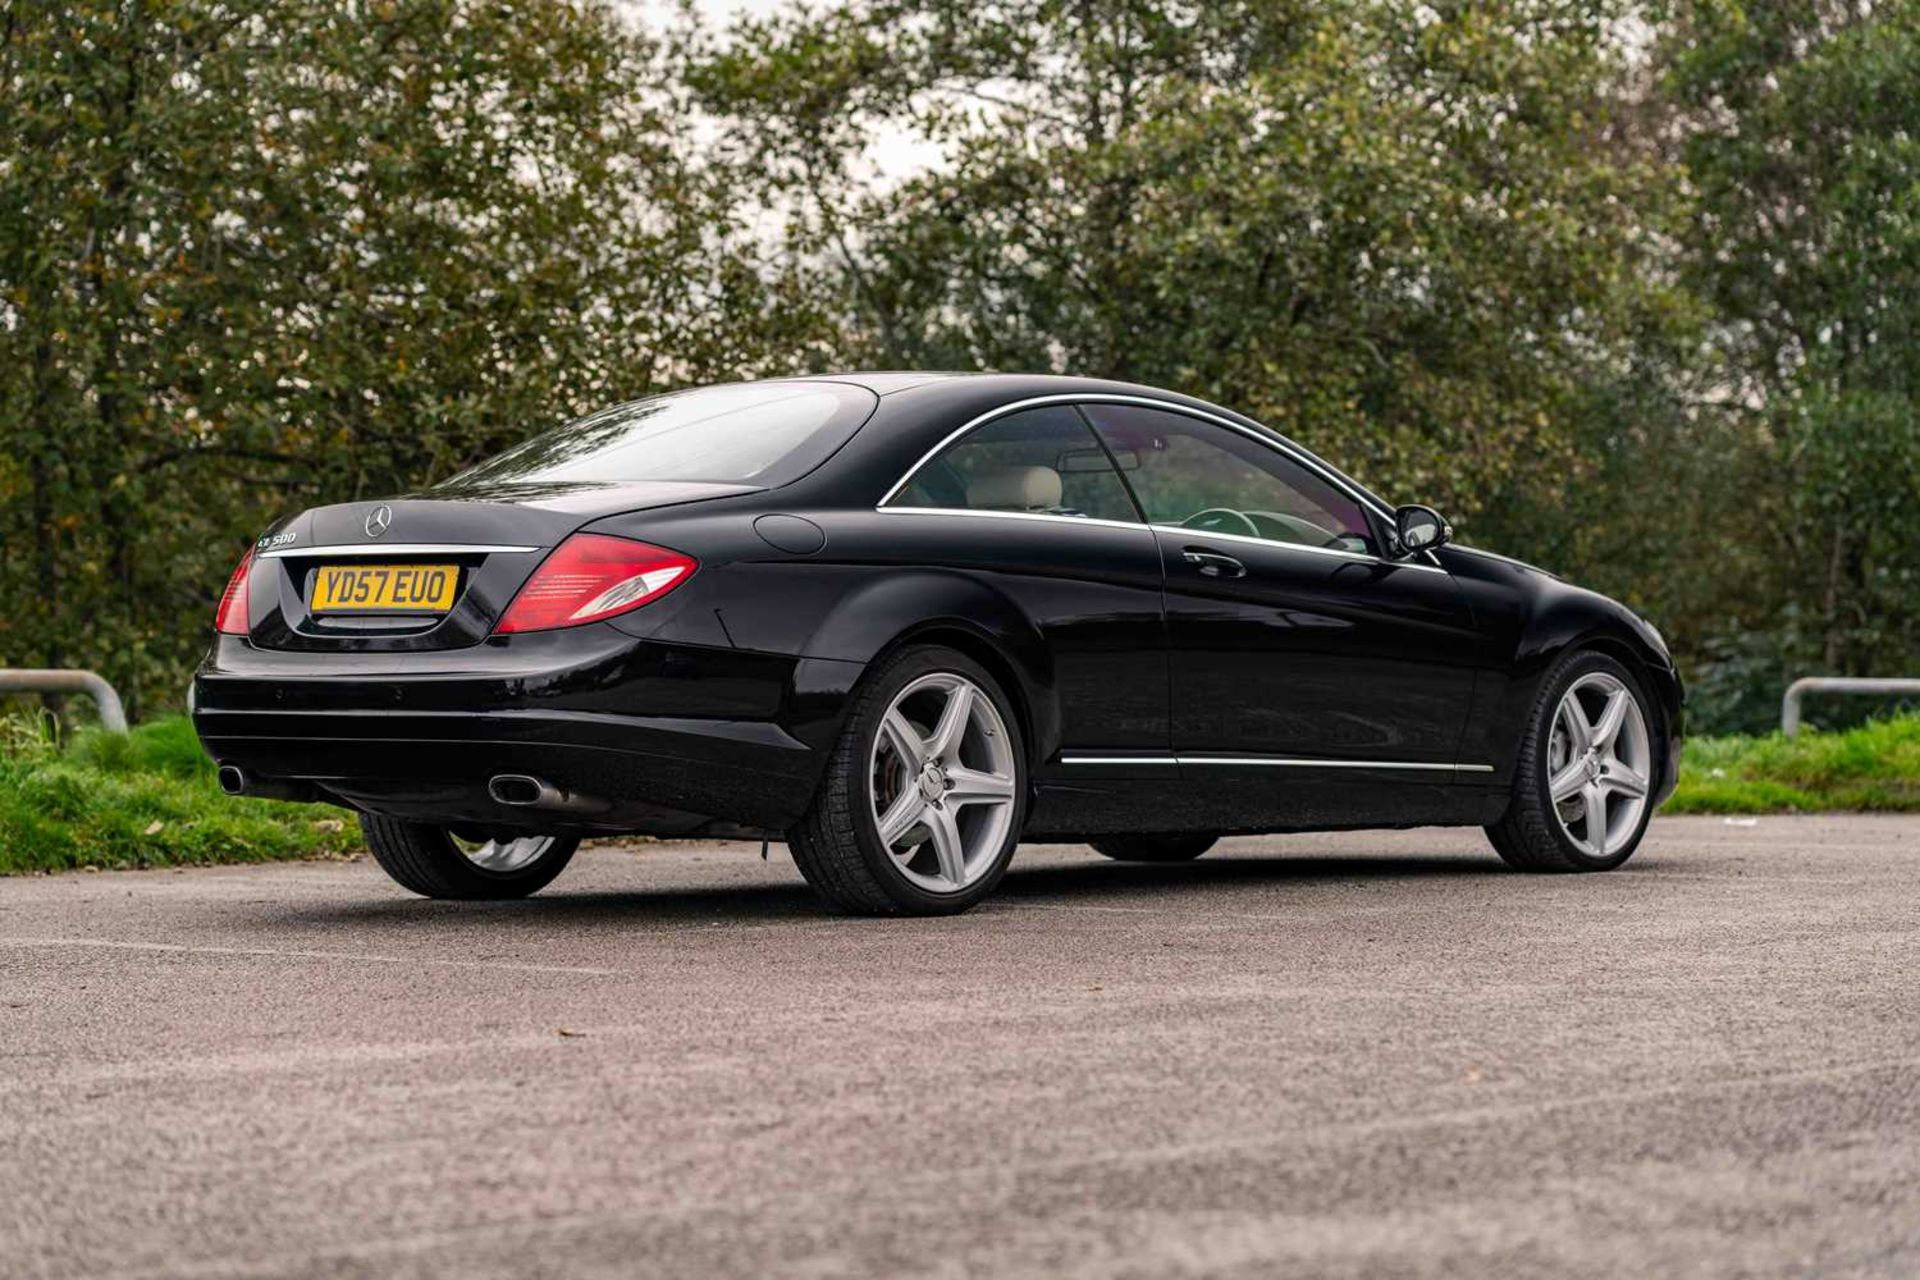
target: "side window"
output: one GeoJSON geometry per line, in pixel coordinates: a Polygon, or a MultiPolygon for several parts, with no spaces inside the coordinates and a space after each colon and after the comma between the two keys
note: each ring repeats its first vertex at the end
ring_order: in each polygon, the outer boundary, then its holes
{"type": "Polygon", "coordinates": [[[1339,550],[1377,554],[1373,532],[1357,500],[1283,454],[1240,433],[1187,415],[1126,405],[1087,404],[1084,409],[1127,476],[1151,523],[1339,550]]]}
{"type": "Polygon", "coordinates": [[[921,466],[888,506],[1042,513],[1138,523],[1139,515],[1108,456],[1076,409],[1069,406],[1049,406],[1016,412],[994,420],[967,434],[921,466]]]}

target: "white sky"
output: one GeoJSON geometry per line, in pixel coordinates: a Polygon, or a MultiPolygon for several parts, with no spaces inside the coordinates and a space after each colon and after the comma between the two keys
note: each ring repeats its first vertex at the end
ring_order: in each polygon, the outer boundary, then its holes
{"type": "MultiPolygon", "coordinates": [[[[865,158],[869,167],[868,179],[872,186],[884,189],[935,164],[940,156],[940,148],[909,131],[887,130],[876,137],[865,158]]],[[[715,28],[722,28],[735,17],[745,15],[767,15],[793,6],[796,0],[696,0],[696,7],[715,28]]],[[[637,22],[643,24],[663,23],[671,19],[677,7],[673,0],[614,0],[615,4],[637,22]]]]}

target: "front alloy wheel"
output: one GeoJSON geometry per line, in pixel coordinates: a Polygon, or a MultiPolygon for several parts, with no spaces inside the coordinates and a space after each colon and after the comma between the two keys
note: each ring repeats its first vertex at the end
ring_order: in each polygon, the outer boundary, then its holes
{"type": "Polygon", "coordinates": [[[1617,676],[1596,670],[1580,677],[1566,691],[1557,707],[1548,753],[1548,789],[1562,833],[1585,855],[1604,859],[1638,836],[1648,796],[1652,764],[1646,718],[1634,696],[1617,676]]]}
{"type": "Polygon", "coordinates": [[[1516,868],[1540,871],[1607,870],[1624,862],[1638,846],[1651,814],[1651,793],[1658,766],[1647,703],[1634,676],[1623,664],[1603,654],[1584,650],[1565,657],[1544,680],[1520,744],[1511,799],[1506,813],[1486,831],[1501,857],[1516,868]]]}
{"type": "Polygon", "coordinates": [[[804,877],[831,905],[861,914],[945,914],[967,909],[991,891],[1009,862],[1026,814],[1023,740],[1006,696],[990,673],[967,656],[942,646],[906,648],[867,678],[855,702],[809,813],[789,834],[789,846],[804,877]]]}

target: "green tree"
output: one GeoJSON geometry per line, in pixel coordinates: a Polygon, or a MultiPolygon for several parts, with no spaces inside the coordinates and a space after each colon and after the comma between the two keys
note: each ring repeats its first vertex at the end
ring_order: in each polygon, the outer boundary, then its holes
{"type": "Polygon", "coordinates": [[[15,0],[0,28],[0,404],[0,664],[97,665],[143,701],[176,701],[228,570],[260,526],[285,508],[403,489],[434,479],[556,417],[661,387],[758,368],[806,311],[769,295],[734,223],[723,173],[694,166],[656,49],[598,4],[562,0],[402,0],[364,5],[295,0],[15,0]]]}
{"type": "Polygon", "coordinates": [[[1769,571],[1752,583],[1751,602],[1717,643],[1777,690],[1780,679],[1815,668],[1851,674],[1912,674],[1920,652],[1920,454],[1920,107],[1920,11],[1910,4],[1791,2],[1760,5],[1716,1],[1681,6],[1666,33],[1670,90],[1686,121],[1684,157],[1700,198],[1686,258],[1690,279],[1716,309],[1719,344],[1729,356],[1726,396],[1734,413],[1749,419],[1764,474],[1747,495],[1747,536],[1766,548],[1769,571]],[[1757,631],[1774,661],[1757,663],[1743,634],[1757,631]]]}
{"type": "Polygon", "coordinates": [[[991,4],[858,0],[738,25],[689,73],[745,164],[764,176],[767,204],[785,213],[793,266],[843,307],[843,359],[887,365],[1053,369],[1167,384],[1240,407],[1325,452],[1388,492],[1442,502],[1476,535],[1496,541],[1519,507],[1552,505],[1596,470],[1598,416],[1630,386],[1645,400],[1667,388],[1668,345],[1692,318],[1659,255],[1678,183],[1656,150],[1638,145],[1618,92],[1627,57],[1617,4],[1517,3],[1426,6],[1394,2],[1153,4],[1130,0],[1015,0],[991,4]],[[877,135],[913,128],[941,143],[945,161],[900,185],[874,190],[860,160],[877,135]]]}

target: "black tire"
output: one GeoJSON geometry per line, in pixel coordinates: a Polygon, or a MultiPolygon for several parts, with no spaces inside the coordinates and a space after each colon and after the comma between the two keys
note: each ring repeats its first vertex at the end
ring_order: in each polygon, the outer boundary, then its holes
{"type": "Polygon", "coordinates": [[[1197,859],[1213,847],[1221,837],[1216,833],[1165,833],[1110,836],[1089,842],[1092,849],[1106,857],[1120,861],[1150,863],[1177,863],[1197,859]]]}
{"type": "Polygon", "coordinates": [[[931,644],[904,648],[864,677],[807,815],[788,833],[789,849],[802,876],[832,909],[858,915],[946,915],[966,911],[992,892],[1004,874],[1018,840],[1027,810],[1027,760],[1019,721],[1001,684],[983,666],[956,650],[931,644]],[[896,695],[913,680],[938,672],[962,675],[984,691],[997,710],[1011,740],[1015,772],[1014,813],[1008,836],[986,873],[959,892],[936,893],[906,878],[882,845],[873,815],[870,761],[881,720],[896,695]]]}
{"type": "Polygon", "coordinates": [[[466,900],[509,899],[527,896],[546,886],[564,869],[580,843],[575,837],[554,837],[552,845],[527,866],[499,873],[480,867],[466,857],[455,844],[446,828],[432,824],[361,814],[361,826],[371,854],[392,879],[410,891],[430,898],[466,900]]]}
{"type": "MultiPolygon", "coordinates": [[[[1542,681],[1524,728],[1517,756],[1511,798],[1503,817],[1484,829],[1495,850],[1507,864],[1522,871],[1556,873],[1606,871],[1621,865],[1637,850],[1655,806],[1647,803],[1631,837],[1618,852],[1600,858],[1582,851],[1564,831],[1550,796],[1547,757],[1554,716],[1567,689],[1590,672],[1604,672],[1619,680],[1637,702],[1649,729],[1656,723],[1642,685],[1627,666],[1602,653],[1582,649],[1563,656],[1542,681]]],[[[1658,752],[1658,734],[1654,735],[1653,751],[1658,752]]]]}

